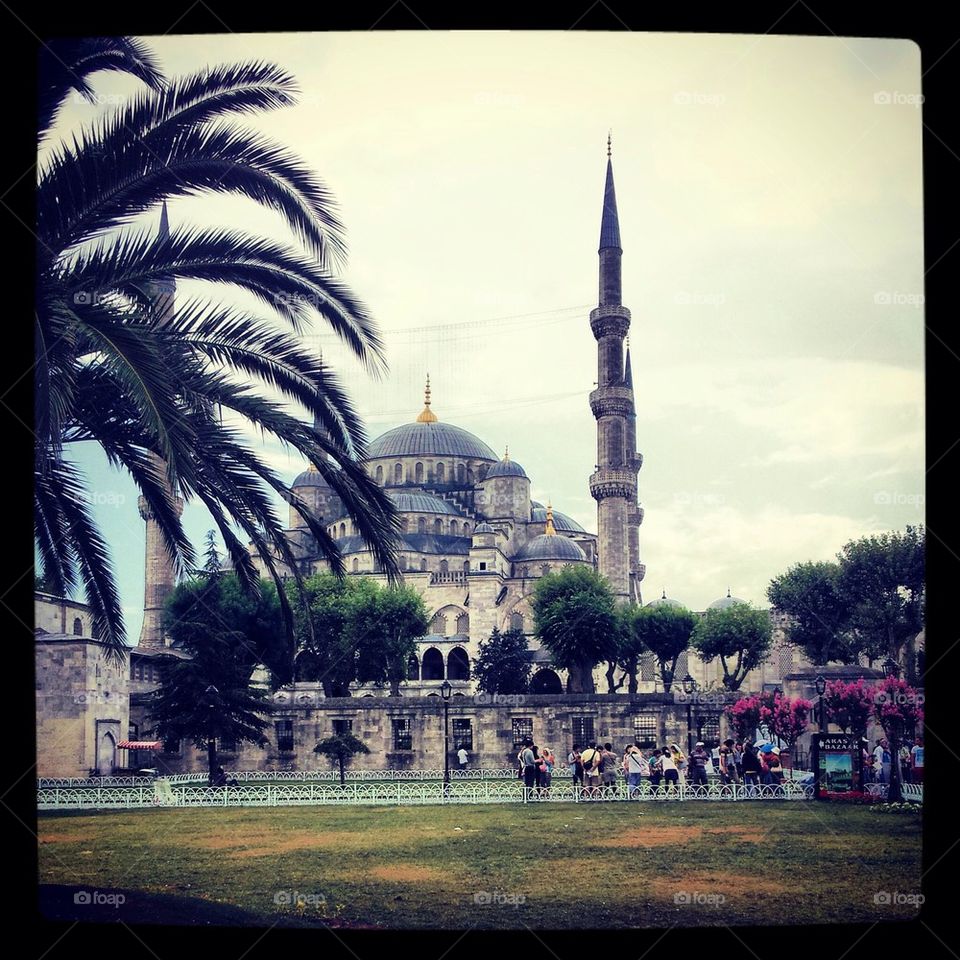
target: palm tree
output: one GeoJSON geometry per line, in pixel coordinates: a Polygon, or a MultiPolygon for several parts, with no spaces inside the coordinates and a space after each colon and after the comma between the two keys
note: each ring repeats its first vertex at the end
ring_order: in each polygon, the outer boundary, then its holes
{"type": "MultiPolygon", "coordinates": [[[[298,336],[316,316],[329,325],[372,374],[382,375],[386,365],[376,325],[361,302],[330,273],[344,256],[343,230],[326,187],[302,162],[283,147],[229,121],[229,116],[295,103],[293,78],[274,64],[252,63],[217,67],[152,88],[48,152],[39,174],[37,236],[35,530],[43,574],[59,592],[82,583],[101,636],[116,652],[124,647],[123,619],[108,550],[84,501],[84,478],[67,454],[71,443],[97,442],[111,463],[128,470],[143,494],[178,570],[190,569],[195,557],[181,525],[176,497],[202,502],[214,520],[242,584],[255,591],[260,577],[236,527],[254,547],[276,582],[284,567],[301,583],[299,571],[270,494],[277,492],[302,516],[335,574],[344,572],[338,546],[243,437],[244,421],[307,458],[329,482],[387,574],[395,578],[398,526],[392,503],[362,468],[366,431],[334,373],[298,336]],[[300,244],[284,245],[230,228],[167,228],[166,200],[210,191],[247,197],[281,214],[300,244]],[[193,297],[171,305],[177,279],[232,285],[253,294],[261,308],[251,311],[193,297]],[[137,217],[161,209],[160,234],[129,228],[137,217]],[[308,413],[316,428],[287,412],[290,401],[308,413]]],[[[279,590],[284,618],[292,630],[292,616],[284,590],[279,590]]]]}

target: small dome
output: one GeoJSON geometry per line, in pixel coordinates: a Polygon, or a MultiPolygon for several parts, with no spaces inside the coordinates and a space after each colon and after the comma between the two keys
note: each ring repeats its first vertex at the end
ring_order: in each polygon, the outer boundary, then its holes
{"type": "Polygon", "coordinates": [[[521,548],[513,559],[517,561],[544,560],[552,559],[561,560],[586,561],[586,557],[581,548],[572,540],[565,536],[544,534],[536,537],[521,548]]]}
{"type": "Polygon", "coordinates": [[[729,587],[726,596],[718,599],[712,602],[708,605],[708,609],[725,609],[737,603],[745,603],[745,601],[731,595],[729,587]]]}
{"type": "MultiPolygon", "coordinates": [[[[580,533],[585,533],[586,531],[580,524],[569,516],[558,511],[553,511],[554,526],[558,531],[580,533]]],[[[531,522],[545,522],[547,518],[547,509],[537,502],[531,501],[531,522]]]]}
{"type": "Polygon", "coordinates": [[[527,475],[521,465],[515,461],[505,458],[489,468],[484,478],[485,480],[495,477],[516,477],[527,478],[527,475]]]}
{"type": "Polygon", "coordinates": [[[682,607],[685,605],[672,598],[668,598],[664,590],[661,597],[647,603],[646,606],[662,606],[660,605],[675,607],[682,607]]]}
{"type": "Polygon", "coordinates": [[[481,521],[473,530],[473,535],[482,534],[486,534],[497,533],[494,527],[485,521],[481,521]]]}
{"type": "Polygon", "coordinates": [[[320,472],[311,464],[306,471],[302,472],[296,477],[291,485],[291,489],[306,487],[328,486],[328,484],[326,480],[320,472]]]}

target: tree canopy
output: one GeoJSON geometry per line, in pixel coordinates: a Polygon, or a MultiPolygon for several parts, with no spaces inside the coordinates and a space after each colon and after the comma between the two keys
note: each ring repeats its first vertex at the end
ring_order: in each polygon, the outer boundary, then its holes
{"type": "Polygon", "coordinates": [[[708,663],[719,658],[722,666],[724,685],[730,690],[737,690],[749,672],[764,660],[770,648],[772,631],[768,611],[751,608],[749,604],[738,602],[724,608],[708,609],[696,624],[691,639],[691,645],[696,649],[703,660],[708,663]]]}
{"type": "Polygon", "coordinates": [[[509,630],[502,632],[495,627],[489,638],[480,641],[474,668],[474,676],[478,690],[485,693],[516,694],[528,692],[531,668],[527,638],[522,630],[509,630]]]}

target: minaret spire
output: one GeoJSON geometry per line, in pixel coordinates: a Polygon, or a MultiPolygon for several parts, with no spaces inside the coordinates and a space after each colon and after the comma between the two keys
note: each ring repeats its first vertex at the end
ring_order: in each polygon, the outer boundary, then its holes
{"type": "Polygon", "coordinates": [[[159,228],[158,233],[158,240],[162,242],[168,240],[170,235],[168,211],[165,199],[162,203],[159,228]]]}
{"type": "Polygon", "coordinates": [[[417,416],[417,422],[424,423],[438,422],[438,418],[434,412],[430,409],[431,401],[431,393],[429,373],[426,376],[425,395],[425,405],[424,410],[417,416]]]}
{"type": "Polygon", "coordinates": [[[556,530],[554,525],[552,503],[548,502],[546,517],[545,535],[550,536],[556,536],[556,530]]]}
{"type": "Polygon", "coordinates": [[[599,248],[599,304],[590,314],[591,327],[598,345],[598,368],[597,389],[590,394],[590,404],[597,423],[597,469],[590,479],[591,494],[598,504],[598,570],[608,581],[619,603],[640,603],[639,583],[645,570],[639,559],[639,526],[641,515],[637,498],[637,475],[642,459],[636,451],[635,412],[629,347],[624,357],[624,342],[630,327],[630,311],[622,305],[621,272],[622,249],[612,163],[612,136],[608,133],[607,158],[599,248]]]}

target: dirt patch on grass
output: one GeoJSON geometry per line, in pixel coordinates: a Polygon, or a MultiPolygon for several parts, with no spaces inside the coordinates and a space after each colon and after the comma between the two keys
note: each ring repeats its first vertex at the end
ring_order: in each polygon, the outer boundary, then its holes
{"type": "Polygon", "coordinates": [[[374,867],[368,871],[369,875],[378,879],[406,883],[413,883],[445,880],[445,874],[439,869],[416,864],[404,864],[400,863],[374,867]]]}
{"type": "Polygon", "coordinates": [[[729,825],[725,826],[704,828],[706,834],[723,834],[730,835],[739,840],[756,843],[760,842],[763,838],[760,830],[751,827],[738,825],[729,825]]]}
{"type": "Polygon", "coordinates": [[[78,831],[69,833],[49,832],[42,832],[38,834],[40,843],[59,843],[84,842],[98,839],[100,835],[93,831],[78,831]]]}
{"type": "Polygon", "coordinates": [[[703,833],[703,828],[698,826],[657,826],[646,828],[629,830],[596,841],[595,846],[608,847],[645,848],[686,843],[700,839],[703,833]]]}
{"type": "Polygon", "coordinates": [[[719,871],[693,871],[666,877],[655,876],[647,878],[654,896],[671,900],[679,893],[694,894],[721,895],[728,900],[787,893],[789,889],[786,885],[768,877],[719,871]]]}

